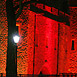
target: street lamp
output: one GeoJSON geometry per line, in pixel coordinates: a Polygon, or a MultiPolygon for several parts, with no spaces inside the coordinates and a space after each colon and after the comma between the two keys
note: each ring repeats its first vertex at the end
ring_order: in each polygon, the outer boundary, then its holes
{"type": "Polygon", "coordinates": [[[16,36],[13,36],[13,39],[15,43],[18,43],[20,38],[18,35],[14,35],[16,36]]]}
{"type": "Polygon", "coordinates": [[[16,47],[15,50],[16,50],[15,55],[15,62],[16,70],[15,68],[16,74],[17,77],[17,43],[18,43],[20,38],[17,32],[13,37],[13,41],[14,41],[16,47]]]}

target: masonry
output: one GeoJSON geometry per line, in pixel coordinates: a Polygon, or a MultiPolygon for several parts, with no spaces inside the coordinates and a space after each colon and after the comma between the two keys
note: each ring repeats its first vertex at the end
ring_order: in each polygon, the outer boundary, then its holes
{"type": "MultiPolygon", "coordinates": [[[[25,7],[24,7],[22,11],[22,13],[16,21],[17,21],[16,24],[17,25],[19,30],[20,40],[18,44],[17,53],[17,73],[20,74],[40,74],[40,73],[48,75],[54,75],[64,73],[77,73],[77,62],[76,60],[77,54],[76,50],[77,52],[77,27],[76,23],[77,9],[75,8],[70,7],[70,25],[69,27],[65,22],[60,22],[50,18],[43,16],[43,13],[37,13],[29,10],[29,8],[25,7]],[[72,42],[73,39],[74,41],[74,50],[71,50],[72,42]]],[[[3,73],[4,76],[6,73],[6,64],[7,56],[6,58],[7,52],[7,47],[8,39],[7,41],[8,33],[8,26],[7,19],[6,8],[5,1],[1,1],[2,3],[1,5],[0,3],[1,8],[0,19],[1,22],[0,23],[1,24],[0,27],[0,73],[3,73]]],[[[51,9],[49,6],[45,6],[45,8],[44,9],[42,4],[38,4],[35,6],[50,13],[57,16],[65,16],[69,17],[69,15],[60,10],[59,13],[57,8],[52,7],[52,12],[51,9]]]]}

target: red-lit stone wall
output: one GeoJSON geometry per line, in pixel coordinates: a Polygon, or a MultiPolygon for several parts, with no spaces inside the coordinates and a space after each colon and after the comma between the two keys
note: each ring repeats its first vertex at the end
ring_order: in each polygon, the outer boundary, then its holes
{"type": "Polygon", "coordinates": [[[34,31],[35,19],[35,13],[34,13],[31,11],[29,11],[29,18],[28,31],[28,58],[29,56],[28,61],[28,73],[26,74],[33,74],[33,59],[34,47],[34,31]]]}
{"type": "Polygon", "coordinates": [[[69,60],[69,72],[73,73],[77,73],[77,7],[70,7],[70,25],[71,35],[71,39],[70,44],[71,42],[70,46],[71,44],[71,48],[69,60]],[[72,48],[72,39],[74,42],[74,51],[72,48]]]}
{"type": "MultiPolygon", "coordinates": [[[[51,19],[45,17],[40,14],[36,14],[28,9],[27,7],[24,7],[22,13],[17,20],[17,26],[19,26],[19,30],[20,40],[18,44],[17,55],[17,70],[18,74],[33,74],[33,68],[34,70],[34,74],[40,74],[41,71],[44,74],[57,74],[57,62],[58,64],[58,73],[61,74],[59,73],[77,72],[76,67],[77,67],[77,63],[76,59],[77,55],[76,51],[77,51],[76,47],[77,45],[76,34],[75,35],[76,31],[76,28],[74,28],[75,30],[73,30],[72,26],[71,27],[71,33],[73,33],[73,31],[75,31],[74,34],[75,38],[75,50],[72,50],[71,52],[71,46],[70,48],[71,43],[70,34],[70,27],[66,25],[62,24],[64,23],[59,23],[51,19]],[[34,59],[34,68],[33,65],[33,56],[35,56],[34,59]],[[35,30],[35,34],[34,36],[34,32],[35,30]],[[34,43],[34,39],[35,37],[35,41],[34,43]],[[35,49],[35,53],[34,55],[34,51],[35,49]],[[59,42],[59,47],[58,45],[59,42]],[[58,36],[59,34],[59,38],[58,36]],[[58,53],[58,57],[57,55],[58,53]],[[35,26],[37,27],[34,27],[35,26]]],[[[8,29],[7,25],[6,10],[4,4],[5,6],[5,2],[2,1],[2,4],[0,4],[1,8],[0,23],[1,24],[0,27],[0,73],[6,73],[6,59],[7,43],[8,29]]],[[[76,11],[74,12],[72,11],[77,10],[77,9],[71,9],[71,15],[75,15],[75,16],[71,16],[71,21],[75,21],[76,20],[76,15],[77,15],[76,11]],[[74,13],[76,14],[73,14],[74,13]]],[[[55,9],[56,13],[54,13],[54,8],[52,8],[54,15],[57,15],[57,8],[56,11],[55,9]]],[[[50,12],[50,8],[49,10],[48,7],[45,6],[48,11],[50,12]]],[[[71,26],[72,25],[74,25],[74,22],[71,22],[71,26]]],[[[76,26],[76,23],[75,24],[76,26]]]]}
{"type": "Polygon", "coordinates": [[[59,41],[58,39],[59,43],[59,50],[58,55],[59,53],[58,57],[59,55],[58,60],[58,74],[63,73],[68,73],[69,57],[70,51],[70,40],[71,42],[70,35],[70,27],[66,25],[62,24],[64,23],[59,23],[59,41]]]}
{"type": "Polygon", "coordinates": [[[18,21],[17,24],[19,24],[19,30],[20,34],[19,32],[20,36],[20,42],[18,44],[18,48],[17,52],[18,50],[17,55],[17,70],[18,74],[24,74],[25,73],[26,75],[27,71],[28,67],[27,69],[28,65],[28,62],[27,64],[28,58],[28,51],[27,53],[28,49],[28,41],[27,43],[28,39],[27,41],[28,29],[28,21],[27,20],[29,15],[29,11],[27,9],[24,13],[23,11],[21,15],[17,20],[18,21]]]}
{"type": "Polygon", "coordinates": [[[28,10],[25,10],[25,7],[21,15],[17,20],[18,21],[17,24],[19,24],[19,31],[20,37],[20,41],[18,45],[17,60],[17,68],[18,74],[32,74],[33,72],[33,58],[34,44],[34,27],[35,17],[35,13],[32,12],[28,10]]]}
{"type": "Polygon", "coordinates": [[[6,59],[7,45],[7,40],[8,32],[7,21],[6,12],[6,8],[5,1],[1,0],[0,1],[0,73],[4,73],[5,75],[6,71],[6,59]]]}
{"type": "Polygon", "coordinates": [[[70,7],[70,24],[71,34],[72,40],[73,38],[77,39],[77,7],[70,7]]]}
{"type": "MultiPolygon", "coordinates": [[[[28,7],[24,7],[23,9],[24,9],[22,13],[17,20],[17,21],[16,25],[20,27],[19,28],[20,42],[18,43],[17,56],[17,73],[20,74],[32,74],[33,72],[33,56],[34,42],[34,22],[35,18],[34,20],[34,14],[36,14],[28,10],[28,7]]],[[[6,8],[5,1],[1,1],[2,4],[0,4],[0,73],[1,73],[5,74],[6,72],[6,62],[7,56],[6,58],[7,48],[7,38],[8,34],[7,19],[6,14],[6,10],[5,6],[6,8]]]]}
{"type": "Polygon", "coordinates": [[[35,74],[40,74],[41,71],[43,74],[57,74],[57,51],[58,47],[57,49],[58,45],[57,47],[58,43],[58,22],[55,21],[51,19],[45,17],[39,14],[36,14],[36,28],[35,43],[35,66],[34,71],[35,69],[35,74]]]}

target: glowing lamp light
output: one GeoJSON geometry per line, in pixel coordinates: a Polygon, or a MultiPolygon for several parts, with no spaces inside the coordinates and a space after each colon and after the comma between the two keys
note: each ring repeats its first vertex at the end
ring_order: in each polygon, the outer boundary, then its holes
{"type": "Polygon", "coordinates": [[[13,38],[14,42],[17,43],[19,42],[20,37],[17,35],[16,34],[13,38]]]}

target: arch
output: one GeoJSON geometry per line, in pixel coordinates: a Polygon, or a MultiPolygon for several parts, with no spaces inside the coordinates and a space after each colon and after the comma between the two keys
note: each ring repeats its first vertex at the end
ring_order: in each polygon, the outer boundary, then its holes
{"type": "Polygon", "coordinates": [[[51,71],[48,63],[45,63],[41,69],[40,68],[39,74],[40,74],[43,75],[41,74],[46,75],[50,75],[51,73],[51,71]]]}

